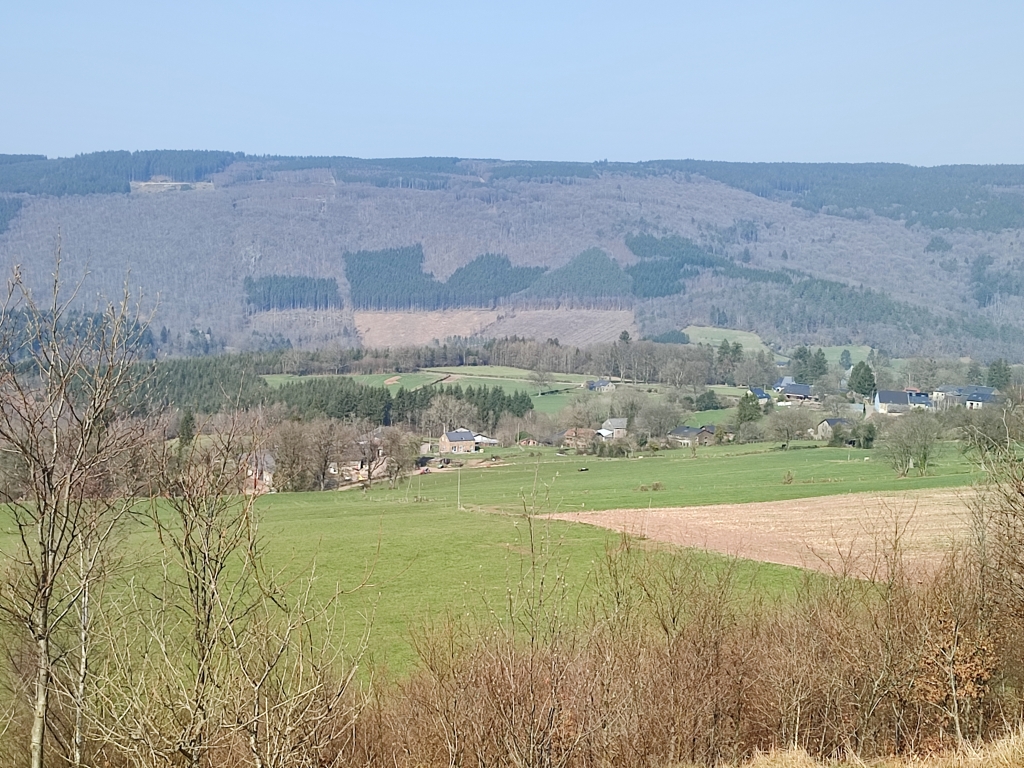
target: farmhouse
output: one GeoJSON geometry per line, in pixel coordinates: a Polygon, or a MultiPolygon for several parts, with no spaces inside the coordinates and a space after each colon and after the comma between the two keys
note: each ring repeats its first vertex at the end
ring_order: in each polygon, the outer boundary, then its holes
{"type": "Polygon", "coordinates": [[[683,447],[692,447],[696,442],[700,430],[699,428],[682,425],[677,427],[671,431],[668,435],[669,440],[678,444],[683,447]]]}
{"type": "Polygon", "coordinates": [[[801,402],[814,400],[818,399],[812,395],[811,386],[804,384],[792,383],[787,385],[782,389],[782,393],[786,400],[792,402],[801,402]]]}
{"type": "Polygon", "coordinates": [[[606,393],[614,391],[616,387],[615,384],[605,379],[601,379],[596,381],[586,381],[586,389],[600,393],[606,393]]]}
{"type": "Polygon", "coordinates": [[[912,390],[896,391],[888,391],[880,390],[875,394],[874,408],[877,413],[888,414],[897,414],[904,413],[914,410],[933,410],[933,405],[932,401],[927,394],[912,390]]]}
{"type": "Polygon", "coordinates": [[[759,405],[763,406],[768,403],[771,398],[761,387],[752,387],[748,389],[748,393],[754,396],[757,400],[759,405]]]}
{"type": "Polygon", "coordinates": [[[602,429],[612,431],[612,439],[622,439],[627,436],[628,428],[628,418],[608,418],[602,425],[602,429]]]}
{"type": "Polygon", "coordinates": [[[477,444],[475,434],[471,431],[465,428],[461,428],[453,431],[444,433],[441,437],[439,443],[439,448],[441,453],[462,453],[475,452],[477,444]]]}
{"type": "Polygon", "coordinates": [[[849,428],[850,423],[847,419],[841,418],[827,418],[819,422],[814,431],[814,435],[816,440],[832,441],[836,427],[849,428]]]}

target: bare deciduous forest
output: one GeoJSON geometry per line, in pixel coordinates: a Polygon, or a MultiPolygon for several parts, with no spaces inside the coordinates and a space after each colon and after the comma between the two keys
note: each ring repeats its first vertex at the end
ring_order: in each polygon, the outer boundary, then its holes
{"type": "MultiPolygon", "coordinates": [[[[644,335],[709,322],[749,330],[781,344],[869,343],[893,352],[1022,357],[1019,327],[1024,327],[1024,275],[1021,271],[1020,169],[969,165],[944,174],[905,166],[828,166],[715,164],[687,161],[641,164],[506,163],[448,158],[374,161],[339,158],[252,158],[226,153],[196,153],[197,159],[149,153],[61,161],[29,160],[0,164],[0,193],[7,230],[0,235],[0,263],[26,265],[26,279],[43,281],[57,231],[61,232],[69,266],[90,270],[84,298],[114,291],[128,278],[158,310],[154,329],[167,328],[168,352],[186,352],[192,330],[208,336],[214,347],[258,348],[283,342],[359,344],[345,254],[422,247],[422,275],[441,286],[440,300],[462,302],[459,308],[587,308],[631,311],[644,335]],[[254,322],[261,308],[292,310],[301,303],[247,302],[246,280],[287,277],[337,282],[343,307],[328,332],[310,333],[308,317],[254,322]],[[633,235],[686,239],[718,264],[678,270],[679,292],[661,296],[665,264],[645,266],[626,240],[633,235]],[[590,249],[601,249],[623,272],[602,271],[598,286],[572,287],[581,274],[552,275],[590,249]],[[457,288],[442,282],[485,255],[512,284],[506,297],[481,289],[482,270],[459,273],[457,288]],[[78,161],[115,174],[94,190],[72,173],[78,161]],[[125,193],[131,182],[173,180],[162,193],[125,193]],[[46,187],[34,176],[43,169],[68,179],[46,187]],[[516,271],[523,266],[549,269],[531,289],[538,273],[516,271]]],[[[576,271],[595,277],[593,259],[576,271]]]]}

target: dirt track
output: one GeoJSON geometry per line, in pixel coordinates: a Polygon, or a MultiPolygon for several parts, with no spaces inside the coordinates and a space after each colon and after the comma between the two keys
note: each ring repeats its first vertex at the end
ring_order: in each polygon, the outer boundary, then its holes
{"type": "Polygon", "coordinates": [[[646,509],[623,509],[550,515],[554,519],[586,523],[676,545],[701,547],[731,555],[768,562],[824,570],[837,568],[842,559],[852,554],[859,563],[854,569],[863,572],[878,543],[892,540],[897,522],[904,532],[903,543],[912,559],[932,559],[947,548],[955,536],[965,533],[968,526],[967,500],[971,489],[961,488],[890,494],[873,493],[853,494],[774,502],[646,509]]]}

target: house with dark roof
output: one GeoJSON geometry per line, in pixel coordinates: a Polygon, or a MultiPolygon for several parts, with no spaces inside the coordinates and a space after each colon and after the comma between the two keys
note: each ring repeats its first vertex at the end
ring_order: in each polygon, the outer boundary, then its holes
{"type": "Polygon", "coordinates": [[[695,444],[700,428],[683,425],[677,427],[668,433],[669,440],[678,444],[683,447],[690,447],[695,444]]]}
{"type": "Polygon", "coordinates": [[[761,387],[750,387],[747,392],[755,397],[756,397],[759,405],[763,406],[768,403],[771,398],[761,387]]]}
{"type": "Polygon", "coordinates": [[[439,449],[441,453],[462,453],[475,452],[477,444],[475,433],[465,428],[461,428],[456,430],[444,433],[441,437],[439,443],[439,449]]]}
{"type": "Polygon", "coordinates": [[[778,379],[773,386],[772,389],[778,392],[782,392],[786,387],[796,383],[795,379],[791,376],[785,376],[778,379]]]}
{"type": "Polygon", "coordinates": [[[850,424],[849,420],[842,418],[827,418],[820,422],[814,430],[815,440],[831,441],[834,435],[836,427],[849,428],[850,424]]]}
{"type": "Polygon", "coordinates": [[[601,379],[594,381],[587,381],[585,385],[588,390],[600,393],[607,393],[615,390],[615,384],[605,379],[601,379]]]}
{"type": "Polygon", "coordinates": [[[890,391],[880,390],[875,394],[874,408],[877,413],[890,414],[906,413],[912,410],[932,410],[934,406],[928,394],[915,391],[890,391]]]}
{"type": "Polygon", "coordinates": [[[957,386],[946,385],[938,388],[931,394],[931,398],[937,408],[945,408],[961,406],[971,410],[976,410],[996,402],[996,392],[994,388],[977,385],[957,386]]]}
{"type": "Polygon", "coordinates": [[[782,394],[787,401],[796,402],[800,402],[817,399],[812,394],[811,385],[793,383],[785,386],[782,390],[782,394]]]}

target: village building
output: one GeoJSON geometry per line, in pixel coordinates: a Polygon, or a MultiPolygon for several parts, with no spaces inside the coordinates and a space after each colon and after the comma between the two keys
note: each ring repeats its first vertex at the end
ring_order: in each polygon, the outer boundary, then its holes
{"type": "Polygon", "coordinates": [[[938,388],[931,393],[931,398],[936,408],[944,409],[957,406],[962,406],[969,410],[977,410],[996,402],[996,390],[991,387],[977,385],[959,386],[946,385],[938,388]]]}
{"type": "Polygon", "coordinates": [[[477,446],[476,435],[471,431],[465,428],[461,428],[456,430],[444,433],[441,437],[439,443],[439,449],[441,453],[467,453],[476,452],[477,446]]]}
{"type": "Polygon", "coordinates": [[[874,401],[874,409],[876,413],[887,414],[898,414],[905,413],[915,410],[932,410],[934,406],[928,395],[915,390],[893,391],[880,390],[876,393],[874,401]]]}
{"type": "Polygon", "coordinates": [[[847,430],[850,426],[850,421],[844,418],[827,418],[819,422],[814,431],[814,436],[816,440],[829,441],[833,439],[836,428],[840,427],[847,430]]]}
{"type": "Polygon", "coordinates": [[[608,418],[602,425],[602,430],[610,430],[612,433],[612,439],[624,439],[628,433],[628,418],[608,418]]]}

